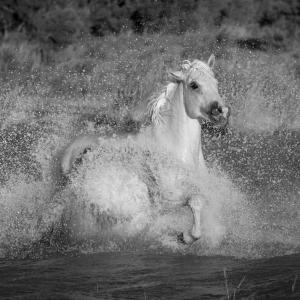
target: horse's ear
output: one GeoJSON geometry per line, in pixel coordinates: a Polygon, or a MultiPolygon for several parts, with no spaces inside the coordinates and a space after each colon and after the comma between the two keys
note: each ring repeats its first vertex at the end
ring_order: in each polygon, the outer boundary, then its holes
{"type": "Polygon", "coordinates": [[[207,63],[211,70],[212,68],[213,70],[215,63],[215,57],[213,53],[209,58],[208,61],[208,63],[207,63]]]}
{"type": "Polygon", "coordinates": [[[181,71],[177,71],[175,72],[169,72],[170,81],[177,83],[184,81],[184,75],[181,71]]]}

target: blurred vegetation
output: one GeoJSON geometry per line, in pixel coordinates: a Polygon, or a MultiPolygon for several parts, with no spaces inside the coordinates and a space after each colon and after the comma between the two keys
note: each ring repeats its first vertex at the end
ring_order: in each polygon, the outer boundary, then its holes
{"type": "Polygon", "coordinates": [[[53,47],[69,45],[79,38],[88,34],[95,36],[101,36],[111,33],[118,33],[129,30],[139,33],[146,32],[150,33],[159,32],[179,34],[188,31],[214,27],[220,28],[218,39],[225,40],[236,38],[241,46],[263,47],[266,43],[280,48],[287,40],[299,38],[300,10],[300,2],[296,0],[187,0],[62,0],[0,0],[0,31],[3,38],[12,31],[24,34],[27,38],[45,43],[53,47]]]}

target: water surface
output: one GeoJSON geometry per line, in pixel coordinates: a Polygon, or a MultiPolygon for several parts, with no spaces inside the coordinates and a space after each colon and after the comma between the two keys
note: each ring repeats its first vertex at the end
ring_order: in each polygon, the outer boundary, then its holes
{"type": "Polygon", "coordinates": [[[237,300],[243,297],[247,299],[299,299],[300,291],[296,276],[300,276],[300,255],[295,255],[256,260],[237,259],[230,257],[201,257],[193,255],[171,255],[147,253],[103,253],[87,255],[58,257],[42,260],[0,261],[0,291],[1,299],[227,299],[226,280],[223,275],[225,267],[229,294],[232,298],[234,291],[241,282],[240,288],[235,291],[237,300]]]}

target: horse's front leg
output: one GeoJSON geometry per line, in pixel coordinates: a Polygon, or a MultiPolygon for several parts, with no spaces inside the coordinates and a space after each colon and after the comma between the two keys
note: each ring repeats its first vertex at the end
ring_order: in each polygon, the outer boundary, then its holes
{"type": "Polygon", "coordinates": [[[193,225],[191,230],[183,232],[182,235],[179,236],[179,240],[184,243],[189,244],[190,244],[197,240],[201,237],[201,228],[202,212],[203,204],[199,197],[191,197],[191,199],[187,202],[190,207],[192,211],[193,219],[193,225]]]}
{"type": "Polygon", "coordinates": [[[189,203],[188,203],[191,208],[193,215],[194,220],[193,221],[193,226],[191,232],[191,236],[196,240],[200,238],[201,236],[201,229],[202,211],[203,205],[201,200],[197,197],[198,198],[194,197],[189,200],[189,203]]]}

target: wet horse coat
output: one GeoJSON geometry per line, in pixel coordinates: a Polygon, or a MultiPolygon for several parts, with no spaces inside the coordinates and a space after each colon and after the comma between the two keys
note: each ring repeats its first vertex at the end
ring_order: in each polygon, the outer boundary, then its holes
{"type": "MultiPolygon", "coordinates": [[[[168,152],[177,159],[186,165],[188,168],[196,170],[200,168],[206,170],[201,144],[201,120],[207,120],[218,126],[222,126],[227,123],[229,115],[229,110],[225,105],[218,92],[218,85],[212,70],[215,60],[212,54],[207,63],[197,60],[191,61],[184,61],[181,67],[180,71],[170,73],[171,81],[160,95],[149,102],[148,109],[152,124],[133,137],[138,143],[149,143],[154,144],[168,152]]],[[[75,139],[67,148],[63,156],[61,165],[63,173],[66,174],[70,171],[74,162],[86,149],[99,143],[99,137],[86,135],[75,139]]],[[[192,211],[194,220],[191,231],[183,233],[182,238],[185,243],[190,243],[201,237],[201,216],[203,204],[203,200],[200,195],[192,195],[187,201],[192,211]]]]}

